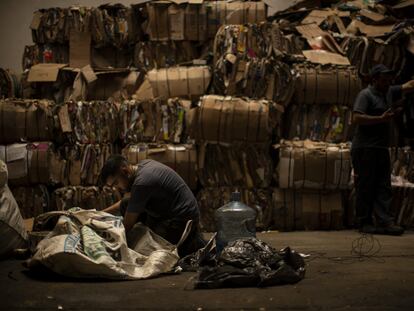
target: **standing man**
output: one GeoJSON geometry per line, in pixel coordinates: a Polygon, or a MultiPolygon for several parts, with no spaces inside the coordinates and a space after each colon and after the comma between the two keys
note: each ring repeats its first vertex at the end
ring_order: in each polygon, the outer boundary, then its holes
{"type": "Polygon", "coordinates": [[[361,233],[374,233],[394,235],[400,235],[404,232],[403,228],[395,225],[390,210],[392,197],[391,178],[391,167],[389,151],[391,136],[391,122],[395,115],[401,112],[403,108],[396,105],[403,99],[403,94],[414,90],[414,79],[402,85],[391,85],[394,77],[393,71],[381,64],[373,67],[371,71],[372,84],[361,91],[356,99],[353,110],[353,123],[357,125],[352,144],[352,160],[355,176],[356,200],[356,212],[359,222],[361,233]],[[372,220],[374,215],[376,221],[372,220]]]}
{"type": "Polygon", "coordinates": [[[124,218],[124,226],[127,233],[138,221],[142,221],[153,231],[173,244],[177,244],[189,220],[193,220],[191,232],[188,237],[178,249],[178,253],[182,257],[192,253],[203,247],[205,243],[199,230],[199,212],[197,202],[193,194],[182,178],[173,170],[167,166],[154,160],[143,160],[136,166],[130,165],[122,155],[113,155],[107,161],[101,171],[101,182],[109,186],[115,187],[124,193],[130,193],[130,197],[122,200],[102,211],[113,213],[120,211],[124,218]]]}

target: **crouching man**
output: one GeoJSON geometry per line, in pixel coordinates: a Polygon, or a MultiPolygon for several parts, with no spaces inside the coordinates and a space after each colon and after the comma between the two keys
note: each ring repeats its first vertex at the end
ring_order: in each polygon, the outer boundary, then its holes
{"type": "Polygon", "coordinates": [[[119,211],[124,217],[124,226],[127,233],[139,220],[156,233],[173,244],[177,244],[189,220],[193,221],[192,229],[188,237],[178,249],[178,253],[182,257],[192,253],[203,247],[206,243],[202,238],[199,228],[199,212],[197,202],[193,194],[185,182],[174,170],[163,164],[153,160],[143,160],[136,166],[130,165],[122,155],[113,155],[107,161],[101,171],[101,182],[109,186],[118,188],[123,193],[130,193],[129,198],[125,198],[104,210],[109,213],[115,213],[119,211]]]}

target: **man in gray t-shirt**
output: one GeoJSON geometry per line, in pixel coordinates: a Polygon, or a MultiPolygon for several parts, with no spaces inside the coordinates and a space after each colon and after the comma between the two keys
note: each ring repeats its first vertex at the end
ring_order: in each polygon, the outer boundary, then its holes
{"type": "Polygon", "coordinates": [[[404,93],[414,90],[414,80],[401,85],[390,86],[393,79],[393,72],[383,65],[376,65],[371,69],[372,84],[360,92],[356,99],[353,110],[353,122],[356,126],[352,144],[352,160],[355,177],[356,203],[356,212],[360,225],[360,231],[367,233],[380,233],[398,235],[403,234],[403,228],[394,225],[393,218],[390,213],[390,206],[392,198],[391,179],[391,172],[389,152],[391,133],[391,122],[394,116],[402,111],[400,104],[404,93]],[[376,219],[376,226],[374,226],[373,218],[374,214],[376,219]]]}
{"type": "Polygon", "coordinates": [[[143,222],[156,233],[172,243],[177,244],[189,220],[193,220],[193,227],[189,236],[178,249],[180,256],[186,255],[195,251],[204,246],[204,242],[199,231],[199,212],[197,202],[192,192],[182,178],[168,166],[153,160],[143,160],[135,167],[128,164],[126,159],[120,155],[114,155],[108,159],[101,171],[101,181],[105,184],[119,188],[123,192],[131,193],[129,197],[122,200],[104,210],[110,213],[120,211],[124,218],[124,225],[127,232],[139,221],[143,222]]]}

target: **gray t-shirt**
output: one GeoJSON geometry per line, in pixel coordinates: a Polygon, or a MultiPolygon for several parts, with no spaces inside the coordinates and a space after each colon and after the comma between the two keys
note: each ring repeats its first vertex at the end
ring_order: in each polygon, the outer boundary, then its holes
{"type": "MultiPolygon", "coordinates": [[[[390,87],[386,96],[377,90],[372,85],[362,90],[358,95],[354,104],[353,111],[373,116],[380,116],[387,110],[392,107],[392,104],[396,101],[402,98],[402,92],[401,85],[396,85],[390,87]]],[[[355,130],[352,144],[352,148],[387,148],[390,146],[391,134],[391,123],[387,122],[387,123],[374,124],[370,125],[358,125],[355,130]]]]}
{"type": "Polygon", "coordinates": [[[145,211],[148,215],[162,220],[166,219],[179,218],[182,220],[199,220],[199,212],[197,202],[192,192],[184,181],[174,170],[163,164],[153,160],[144,160],[139,163],[135,178],[131,190],[131,195],[126,212],[135,213],[140,213],[145,211]]]}

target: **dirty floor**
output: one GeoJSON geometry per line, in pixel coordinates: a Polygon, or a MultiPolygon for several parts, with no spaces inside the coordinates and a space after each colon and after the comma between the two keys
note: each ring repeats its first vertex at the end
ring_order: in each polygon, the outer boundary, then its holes
{"type": "Polygon", "coordinates": [[[359,259],[351,256],[352,242],[360,235],[353,231],[341,231],[339,232],[302,232],[280,233],[274,232],[258,234],[258,237],[278,249],[288,245],[303,253],[311,254],[308,264],[306,278],[298,284],[260,289],[254,288],[210,290],[191,290],[191,279],[195,277],[195,273],[165,276],[150,280],[114,282],[102,281],[79,281],[57,277],[52,275],[34,274],[25,270],[21,261],[0,261],[0,310],[7,310],[373,310],[414,310],[414,232],[410,232],[401,237],[375,236],[380,243],[373,246],[379,251],[376,255],[359,259]]]}

